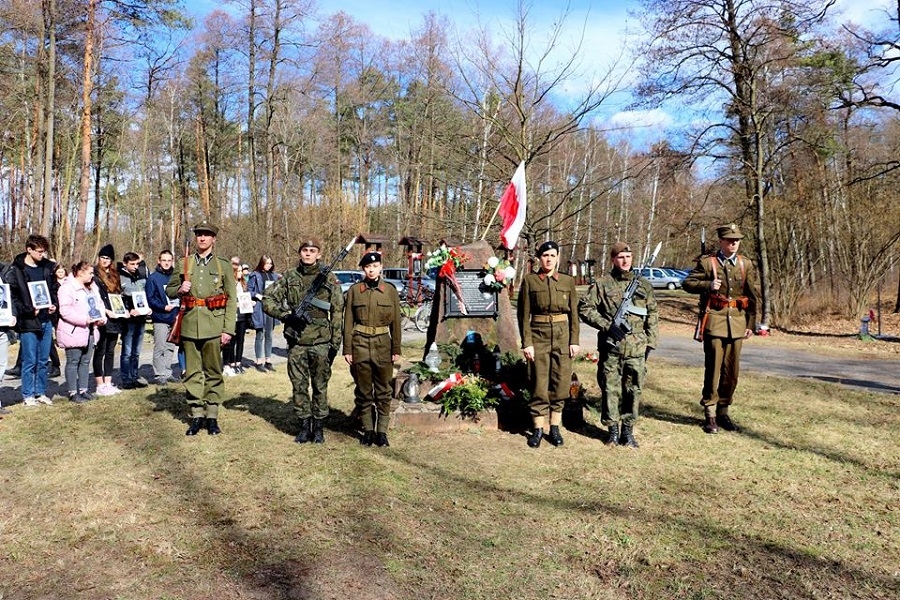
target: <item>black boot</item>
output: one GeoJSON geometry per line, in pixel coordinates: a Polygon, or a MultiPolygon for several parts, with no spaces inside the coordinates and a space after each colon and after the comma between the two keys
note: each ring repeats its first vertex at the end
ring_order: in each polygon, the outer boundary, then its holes
{"type": "Polygon", "coordinates": [[[739,432],[740,430],[738,426],[731,420],[728,414],[721,414],[716,417],[718,426],[722,429],[732,432],[739,432]]]}
{"type": "Polygon", "coordinates": [[[620,443],[623,446],[634,448],[638,448],[639,446],[633,435],[633,423],[623,423],[622,435],[620,443]]]}
{"type": "Polygon", "coordinates": [[[608,438],[605,444],[608,446],[614,446],[618,445],[619,441],[619,427],[617,423],[608,426],[608,438]]]}
{"type": "Polygon", "coordinates": [[[313,443],[320,444],[324,443],[324,419],[314,419],[312,427],[313,429],[313,443]]]}
{"type": "Polygon", "coordinates": [[[547,440],[555,447],[562,446],[564,442],[560,432],[559,426],[551,424],[547,440]]]}
{"type": "Polygon", "coordinates": [[[297,443],[308,443],[311,439],[311,430],[312,426],[311,423],[312,419],[308,417],[306,418],[300,418],[300,427],[299,432],[294,441],[297,443]]]}
{"type": "Polygon", "coordinates": [[[366,430],[360,440],[360,444],[366,446],[372,446],[375,440],[375,432],[371,430],[366,430]]]}
{"type": "Polygon", "coordinates": [[[718,427],[715,416],[707,416],[703,429],[707,434],[718,434],[718,427]]]}
{"type": "Polygon", "coordinates": [[[186,433],[187,436],[192,436],[197,435],[201,429],[205,426],[205,417],[194,417],[191,421],[190,425],[186,433]]]}
{"type": "Polygon", "coordinates": [[[380,447],[388,447],[390,446],[386,432],[379,432],[375,434],[375,444],[380,447]]]}
{"type": "Polygon", "coordinates": [[[213,418],[209,418],[207,421],[207,430],[209,435],[218,435],[222,432],[217,423],[217,419],[213,418]]]}
{"type": "Polygon", "coordinates": [[[543,432],[543,428],[535,427],[532,433],[529,437],[527,441],[528,446],[533,448],[537,448],[540,444],[544,434],[543,432]]]}

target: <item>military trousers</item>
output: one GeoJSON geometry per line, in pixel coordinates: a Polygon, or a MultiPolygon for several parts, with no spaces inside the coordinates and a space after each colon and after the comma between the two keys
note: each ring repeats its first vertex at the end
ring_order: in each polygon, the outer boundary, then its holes
{"type": "Polygon", "coordinates": [[[224,381],[222,367],[222,359],[220,337],[204,339],[188,339],[182,338],[186,365],[183,381],[185,386],[187,401],[190,408],[192,417],[218,418],[218,409],[224,395],[224,381]]]}
{"type": "Polygon", "coordinates": [[[615,425],[620,422],[627,423],[634,423],[638,417],[643,383],[646,370],[645,360],[643,356],[626,358],[616,353],[608,353],[604,356],[602,352],[598,364],[597,381],[601,391],[601,423],[605,426],[615,425]]]}
{"type": "Polygon", "coordinates": [[[363,429],[369,431],[387,432],[389,424],[392,398],[392,391],[390,381],[393,375],[393,365],[391,361],[391,339],[389,334],[370,336],[358,332],[353,334],[351,349],[353,360],[351,372],[355,382],[355,404],[360,415],[363,429]],[[373,413],[373,407],[378,416],[376,425],[373,413]]]}
{"type": "Polygon", "coordinates": [[[703,340],[705,359],[704,379],[701,404],[705,406],[728,405],[732,403],[733,395],[738,383],[740,354],[742,346],[742,338],[735,339],[716,337],[705,335],[703,340]]]}
{"type": "Polygon", "coordinates": [[[311,418],[324,419],[328,417],[329,413],[327,390],[332,372],[331,358],[329,355],[330,343],[311,345],[304,345],[294,344],[289,347],[287,368],[293,391],[292,399],[294,411],[297,417],[301,419],[311,418]]]}
{"type": "Polygon", "coordinates": [[[530,365],[531,399],[529,405],[532,418],[547,417],[551,412],[561,414],[566,398],[568,398],[571,384],[572,364],[569,354],[569,325],[565,322],[560,323],[533,324],[534,361],[530,365]]]}

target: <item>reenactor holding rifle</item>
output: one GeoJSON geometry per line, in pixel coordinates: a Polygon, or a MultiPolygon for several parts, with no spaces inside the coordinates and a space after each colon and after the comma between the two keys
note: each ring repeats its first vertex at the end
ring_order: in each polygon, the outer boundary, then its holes
{"type": "Polygon", "coordinates": [[[688,292],[701,295],[701,309],[695,338],[703,343],[705,358],[704,380],[701,403],[705,412],[704,432],[715,435],[720,427],[728,431],[737,431],[738,427],[729,417],[729,410],[738,381],[742,340],[751,337],[755,328],[759,287],[756,269],[751,261],[738,253],[740,241],[744,237],[736,224],[732,223],[717,228],[720,249],[713,254],[701,257],[683,283],[683,289],[688,292]]]}
{"type": "Polygon", "coordinates": [[[196,251],[185,260],[184,271],[178,277],[172,276],[166,288],[168,298],[179,298],[181,305],[180,322],[172,327],[180,332],[180,341],[184,349],[186,365],[184,379],[187,399],[191,412],[191,423],[185,435],[194,436],[205,426],[210,436],[222,433],[218,423],[218,410],[224,394],[224,384],[221,346],[227,344],[235,332],[237,299],[236,286],[229,260],[212,254],[219,228],[205,221],[193,227],[196,251]]]}

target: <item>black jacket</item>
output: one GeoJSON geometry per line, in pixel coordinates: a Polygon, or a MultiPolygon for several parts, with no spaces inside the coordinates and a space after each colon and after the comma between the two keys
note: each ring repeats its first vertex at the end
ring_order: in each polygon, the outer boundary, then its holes
{"type": "Polygon", "coordinates": [[[15,329],[19,332],[33,332],[42,330],[42,323],[52,320],[48,309],[41,309],[36,316],[28,286],[28,282],[42,280],[47,282],[53,304],[58,306],[57,294],[58,290],[58,283],[54,274],[56,263],[44,257],[37,265],[42,269],[42,277],[37,279],[28,279],[25,258],[27,253],[23,252],[15,257],[9,276],[13,303],[17,321],[15,329]]]}

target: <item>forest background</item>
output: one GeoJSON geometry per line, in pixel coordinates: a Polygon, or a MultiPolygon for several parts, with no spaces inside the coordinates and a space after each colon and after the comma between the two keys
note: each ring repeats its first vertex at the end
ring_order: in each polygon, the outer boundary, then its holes
{"type": "MultiPolygon", "coordinates": [[[[748,234],[743,246],[760,267],[764,293],[763,320],[784,328],[800,317],[832,310],[850,317],[864,313],[876,288],[897,289],[900,234],[900,100],[896,70],[900,60],[900,4],[889,7],[868,27],[841,20],[833,0],[638,0],[625,46],[600,72],[587,66],[596,51],[584,35],[590,23],[563,5],[551,24],[537,16],[534,2],[510,0],[507,24],[458,27],[450,17],[425,12],[407,39],[385,39],[343,11],[330,13],[310,0],[232,0],[198,19],[179,0],[0,0],[0,95],[3,135],[0,141],[0,253],[5,261],[20,251],[29,232],[49,236],[54,257],[66,263],[93,256],[104,243],[154,256],[163,247],[180,252],[192,222],[206,218],[220,225],[220,251],[253,260],[265,251],[281,266],[294,263],[298,236],[318,234],[330,255],[356,233],[373,233],[394,241],[409,235],[429,240],[498,241],[497,202],[519,161],[527,162],[529,214],[516,257],[521,277],[529,248],[548,238],[562,241],[564,261],[596,260],[599,271],[607,268],[607,248],[621,238],[645,252],[662,240],[661,264],[688,266],[697,257],[702,230],[714,244],[714,226],[735,220],[748,234]],[[626,93],[635,111],[680,111],[683,124],[647,142],[647,132],[614,130],[602,116],[626,93]]],[[[386,246],[388,264],[406,264],[399,246],[386,246]]]]}

